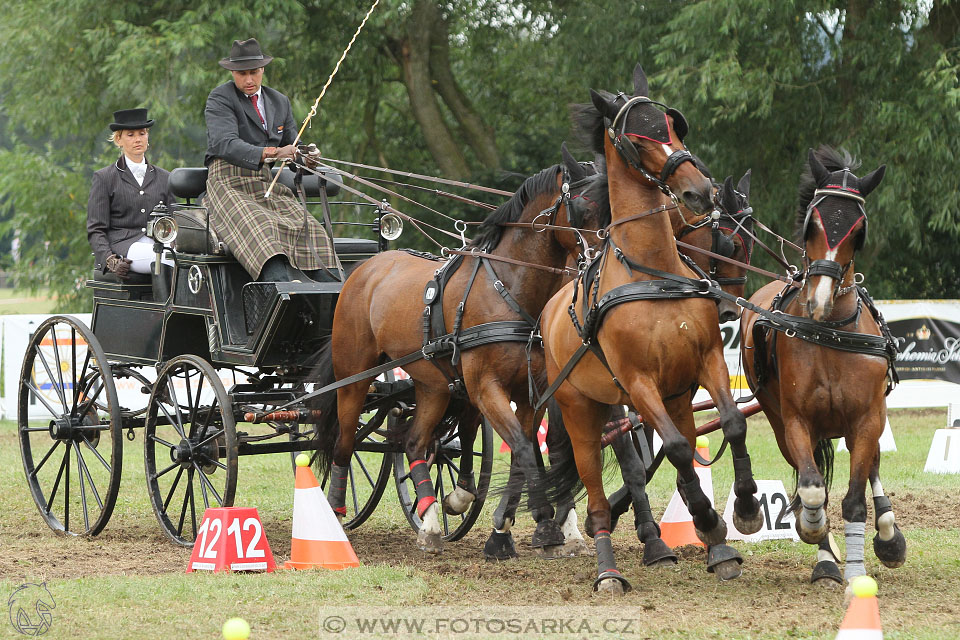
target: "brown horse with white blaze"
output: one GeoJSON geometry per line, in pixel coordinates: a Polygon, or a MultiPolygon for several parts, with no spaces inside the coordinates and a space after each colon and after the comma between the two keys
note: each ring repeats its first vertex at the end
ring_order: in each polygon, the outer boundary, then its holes
{"type": "Polygon", "coordinates": [[[591,91],[592,105],[581,105],[574,117],[596,152],[605,155],[611,216],[601,254],[580,279],[565,286],[547,304],[541,317],[547,369],[573,447],[577,470],[588,494],[586,530],[596,541],[599,573],[594,588],[615,591],[631,588],[616,568],[610,536],[610,505],[603,491],[600,438],[611,405],[632,405],[661,436],[667,456],[678,471],[678,485],[692,514],[699,537],[708,545],[708,568],[725,580],[739,575],[741,558],[725,541],[726,527],[702,490],[693,465],[695,430],[690,397],[701,384],[715,401],[734,456],[736,505],[735,523],[740,531],[755,532],[763,524],[745,441],[747,423],[732,400],[715,304],[696,274],[679,258],[667,206],[661,203],[661,193],[678,193],[690,208],[701,213],[711,208],[711,183],[696,167],[681,141],[687,125],[681,114],[647,98],[647,81],[639,64],[635,71],[633,97],[591,91]]]}
{"type": "Polygon", "coordinates": [[[889,499],[885,496],[879,478],[879,439],[885,426],[885,395],[896,379],[892,363],[897,348],[878,311],[855,277],[854,258],[865,239],[868,224],[863,200],[880,184],[885,172],[884,165],[860,179],[851,172],[859,166],[848,153],[824,147],[809,153],[807,170],[801,180],[797,223],[805,252],[805,270],[801,289],[771,283],[754,294],[750,301],[768,313],[745,310],[741,323],[744,372],[774,431],[781,452],[797,473],[797,488],[793,508],[797,511],[796,528],[802,540],[819,546],[818,560],[810,581],[841,581],[838,553],[830,543],[826,506],[833,461],[832,438],[845,437],[850,454],[850,480],[842,505],[846,544],[845,579],[864,575],[865,488],[868,478],[872,486],[877,532],[873,542],[876,555],[887,567],[901,566],[906,556],[906,542],[896,523],[889,499]]]}

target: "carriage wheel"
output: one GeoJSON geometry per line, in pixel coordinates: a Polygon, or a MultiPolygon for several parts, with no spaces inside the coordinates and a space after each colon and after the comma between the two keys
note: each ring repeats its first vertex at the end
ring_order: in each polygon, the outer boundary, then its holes
{"type": "Polygon", "coordinates": [[[204,359],[191,355],[184,355],[170,360],[161,371],[153,387],[145,423],[144,447],[146,478],[151,505],[165,534],[175,543],[184,546],[192,546],[206,508],[233,506],[238,466],[238,450],[232,404],[215,370],[204,359]]]}
{"type": "Polygon", "coordinates": [[[19,386],[18,427],[21,455],[28,486],[42,516],[51,529],[63,533],[97,535],[110,519],[119,491],[122,462],[121,414],[109,363],[96,337],[83,323],[69,316],[55,316],[46,320],[37,328],[26,350],[19,386]],[[31,422],[29,416],[31,410],[49,415],[31,422]]]}
{"type": "MultiPolygon", "coordinates": [[[[467,453],[474,456],[474,472],[477,478],[477,497],[466,512],[457,516],[446,515],[441,508],[441,524],[444,541],[457,541],[470,530],[482,511],[489,483],[493,460],[493,429],[484,417],[478,431],[480,446],[478,451],[475,443],[472,451],[467,453]]],[[[457,429],[445,436],[438,442],[438,451],[430,456],[427,461],[431,468],[431,475],[438,502],[442,502],[447,493],[455,489],[460,465],[458,463],[463,455],[457,429]]],[[[405,453],[394,453],[394,478],[401,506],[410,524],[415,531],[419,531],[422,522],[416,512],[416,491],[410,476],[405,453]]]]}

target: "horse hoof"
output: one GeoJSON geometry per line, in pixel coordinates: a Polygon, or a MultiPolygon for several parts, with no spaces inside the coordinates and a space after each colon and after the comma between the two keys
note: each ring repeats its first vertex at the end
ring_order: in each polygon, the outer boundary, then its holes
{"type": "Polygon", "coordinates": [[[644,547],[642,560],[644,565],[650,567],[660,567],[673,566],[678,563],[678,559],[671,549],[661,538],[657,537],[644,542],[644,547]]]}
{"type": "Polygon", "coordinates": [[[751,496],[754,509],[749,515],[741,515],[741,511],[743,503],[740,498],[735,499],[733,518],[733,523],[737,531],[745,535],[750,535],[761,530],[764,523],[764,517],[757,499],[751,496]]]}
{"type": "Polygon", "coordinates": [[[534,548],[535,553],[540,556],[546,558],[553,558],[574,557],[582,555],[591,555],[590,550],[583,539],[574,539],[559,545],[550,545],[534,548]]]}
{"type": "Polygon", "coordinates": [[[511,531],[500,533],[494,530],[491,534],[484,546],[484,555],[487,560],[491,560],[502,561],[518,557],[511,531]]]}
{"type": "Polygon", "coordinates": [[[884,566],[891,568],[897,568],[904,564],[906,557],[906,542],[904,537],[899,528],[894,525],[894,534],[892,538],[885,541],[880,538],[878,534],[874,536],[873,541],[874,551],[877,558],[881,561],[884,566]]]}
{"type": "Polygon", "coordinates": [[[821,586],[836,587],[843,585],[843,578],[840,569],[836,563],[828,560],[817,562],[811,574],[810,582],[821,586]]]}
{"type": "Polygon", "coordinates": [[[699,529],[695,528],[695,532],[697,536],[708,548],[715,545],[722,545],[726,540],[727,530],[726,523],[718,517],[717,524],[712,530],[705,532],[699,529]]]}
{"type": "Polygon", "coordinates": [[[443,543],[442,536],[438,533],[430,533],[422,530],[418,532],[417,545],[423,552],[434,554],[440,554],[443,550],[443,543]]]}
{"type": "Polygon", "coordinates": [[[741,556],[734,548],[724,544],[716,544],[708,548],[707,561],[707,571],[716,575],[721,582],[735,579],[742,575],[741,565],[743,561],[741,556]]]}
{"type": "Polygon", "coordinates": [[[471,504],[475,499],[474,495],[468,491],[458,486],[454,492],[446,495],[443,499],[442,504],[444,513],[448,515],[459,515],[465,513],[469,508],[471,504]]]}
{"type": "Polygon", "coordinates": [[[535,548],[539,548],[549,546],[563,546],[565,539],[562,529],[553,518],[549,519],[544,519],[537,523],[537,527],[532,537],[531,545],[535,548]]]}
{"type": "Polygon", "coordinates": [[[600,573],[594,583],[594,591],[600,593],[605,593],[617,595],[621,595],[632,590],[630,583],[616,570],[610,570],[600,573]]]}
{"type": "Polygon", "coordinates": [[[823,526],[817,529],[806,529],[801,526],[801,520],[798,516],[795,523],[795,529],[802,542],[813,545],[818,545],[828,536],[830,527],[829,518],[825,518],[823,526]]]}

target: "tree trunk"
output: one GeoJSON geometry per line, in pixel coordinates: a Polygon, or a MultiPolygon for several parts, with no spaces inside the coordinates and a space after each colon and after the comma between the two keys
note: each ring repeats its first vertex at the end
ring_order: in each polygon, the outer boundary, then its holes
{"type": "Polygon", "coordinates": [[[487,126],[461,90],[452,73],[449,56],[449,35],[447,21],[441,16],[433,22],[432,47],[430,54],[430,68],[435,88],[459,124],[468,143],[481,163],[488,169],[499,169],[499,159],[493,130],[487,126]]]}
{"type": "Polygon", "coordinates": [[[431,35],[434,21],[439,19],[439,10],[433,0],[416,0],[406,25],[406,36],[400,44],[398,55],[402,65],[405,84],[413,115],[419,125],[428,149],[435,160],[442,174],[453,179],[467,179],[470,174],[469,167],[463,154],[443,119],[441,111],[433,90],[430,72],[431,35]]]}

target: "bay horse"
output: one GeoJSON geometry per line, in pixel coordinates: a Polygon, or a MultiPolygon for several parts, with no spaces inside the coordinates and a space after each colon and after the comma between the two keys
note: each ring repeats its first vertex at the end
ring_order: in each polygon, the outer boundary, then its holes
{"type": "MultiPolygon", "coordinates": [[[[695,251],[684,250],[700,269],[732,296],[743,297],[746,280],[746,269],[752,254],[754,225],[753,210],[749,203],[750,173],[749,169],[734,187],[732,177],[728,176],[722,184],[715,183],[715,210],[705,214],[696,214],[682,206],[669,212],[674,236],[693,246],[736,260],[739,264],[732,264],[695,251]]],[[[632,492],[626,484],[609,497],[611,505],[611,532],[620,517],[632,506],[634,510],[634,527],[638,538],[643,544],[643,563],[648,566],[673,565],[678,558],[661,539],[659,527],[653,517],[645,490],[647,478],[645,464],[630,433],[611,438],[611,444],[624,479],[633,476],[632,486],[641,490],[632,492]]],[[[572,464],[569,441],[559,408],[552,401],[548,403],[549,427],[547,438],[551,465],[572,464]]],[[[589,163],[588,169],[599,171],[594,182],[581,196],[591,206],[609,206],[606,181],[601,162],[589,163]]],[[[719,324],[738,318],[740,307],[731,302],[717,306],[719,324]]],[[[627,418],[622,406],[611,407],[611,420],[608,427],[627,418]]],[[[579,538],[579,533],[573,534],[565,524],[564,529],[567,544],[573,546],[579,538]]],[[[648,448],[652,450],[652,431],[645,429],[637,437],[646,437],[648,448]]],[[[557,521],[562,521],[563,507],[566,501],[560,499],[557,521]]],[[[572,175],[576,171],[565,157],[565,164],[572,175]]],[[[705,166],[699,169],[707,175],[705,166]]]]}
{"type": "MultiPolygon", "coordinates": [[[[414,382],[416,409],[404,443],[417,495],[416,510],[422,521],[416,544],[431,554],[443,551],[438,505],[426,463],[439,431],[459,421],[459,436],[465,451],[473,440],[482,414],[513,451],[516,466],[531,493],[530,508],[538,527],[533,536],[534,546],[555,546],[564,542],[539,478],[542,462],[538,448],[533,447],[534,411],[528,400],[528,353],[531,369],[543,371],[542,349],[528,347],[537,316],[548,298],[559,288],[567,257],[579,254],[582,236],[574,227],[600,228],[608,222],[602,219],[580,220],[568,213],[563,170],[557,164],[528,179],[510,200],[487,216],[463,257],[440,264],[404,251],[384,251],[359,266],[345,281],[334,315],[328,367],[321,363],[317,369],[331,371],[337,380],[368,370],[386,359],[396,359],[420,350],[426,356],[403,366],[414,382]],[[456,337],[481,330],[495,322],[511,323],[510,331],[473,348],[459,348],[456,337]],[[434,339],[434,329],[445,335],[440,341],[434,339]],[[431,319],[442,318],[436,327],[431,319]]],[[[321,467],[332,458],[330,500],[333,510],[343,514],[348,463],[353,452],[358,422],[370,379],[344,386],[320,401],[324,418],[317,431],[337,436],[319,450],[321,467]]],[[[472,474],[472,456],[463,456],[456,490],[445,497],[443,507],[447,513],[464,513],[476,495],[472,474]]],[[[495,516],[495,529],[505,531],[495,516]]]]}
{"type": "Polygon", "coordinates": [[[639,64],[635,70],[633,96],[591,91],[592,104],[578,106],[574,117],[596,153],[605,155],[611,216],[601,254],[577,280],[566,285],[545,305],[541,321],[548,377],[569,433],[579,476],[588,494],[586,532],[594,537],[599,565],[595,588],[619,593],[631,586],[616,568],[610,534],[610,506],[603,491],[600,438],[611,405],[632,405],[661,436],[666,455],[678,471],[678,485],[691,513],[699,537],[708,546],[708,568],[724,580],[739,576],[741,557],[724,542],[727,528],[705,495],[693,467],[695,431],[690,399],[698,384],[704,387],[716,403],[725,435],[732,447],[735,471],[735,523],[739,531],[753,533],[763,524],[745,441],[747,423],[732,399],[714,301],[702,295],[708,288],[681,259],[676,249],[667,205],[661,204],[661,195],[682,184],[684,202],[698,213],[710,209],[712,184],[696,167],[680,141],[687,128],[681,114],[649,99],[646,77],[639,64]],[[672,167],[674,184],[665,183],[655,166],[672,167]],[[676,295],[663,300],[665,291],[676,295]]]}
{"type": "Polygon", "coordinates": [[[855,275],[854,256],[866,240],[867,220],[863,201],[880,183],[886,170],[884,165],[859,179],[853,172],[860,165],[845,151],[823,147],[811,152],[799,186],[798,231],[804,250],[803,286],[798,290],[772,283],[755,292],[750,301],[762,310],[779,312],[772,324],[768,315],[746,309],[740,326],[744,373],[774,431],[781,452],[797,475],[796,495],[791,506],[797,513],[796,528],[801,540],[820,547],[810,581],[841,582],[838,553],[831,547],[826,509],[834,453],[831,438],[845,437],[850,454],[850,480],[842,505],[846,545],[846,559],[843,577],[847,580],[865,574],[864,555],[866,508],[865,488],[868,477],[872,488],[876,529],[874,553],[888,567],[899,567],[905,560],[906,544],[879,478],[879,439],[885,426],[886,407],[885,396],[896,380],[892,364],[896,346],[880,315],[855,275]]]}

